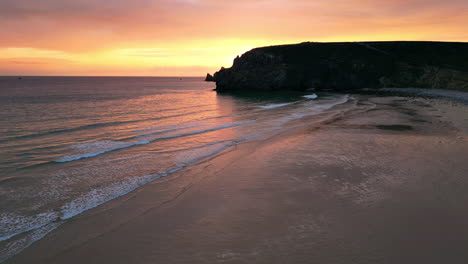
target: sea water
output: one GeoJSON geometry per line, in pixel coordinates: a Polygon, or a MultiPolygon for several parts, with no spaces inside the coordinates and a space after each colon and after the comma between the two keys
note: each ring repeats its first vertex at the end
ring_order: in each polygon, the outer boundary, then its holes
{"type": "Polygon", "coordinates": [[[13,77],[0,77],[0,262],[39,239],[68,219],[85,211],[130,192],[152,181],[156,181],[192,164],[220,153],[238,144],[277,132],[291,121],[320,114],[348,101],[347,95],[319,95],[311,93],[256,94],[251,93],[221,94],[213,91],[214,84],[205,82],[201,78],[135,77],[27,77],[20,79],[13,77]]]}

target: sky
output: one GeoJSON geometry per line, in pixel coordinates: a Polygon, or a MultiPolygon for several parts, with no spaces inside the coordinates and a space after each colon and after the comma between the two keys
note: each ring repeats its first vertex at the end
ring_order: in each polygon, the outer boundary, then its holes
{"type": "Polygon", "coordinates": [[[300,0],[0,0],[0,75],[111,76],[200,76],[217,70],[221,67],[230,67],[234,58],[255,47],[311,41],[326,42],[340,41],[397,40],[468,41],[468,0],[330,0],[324,1],[300,0]]]}

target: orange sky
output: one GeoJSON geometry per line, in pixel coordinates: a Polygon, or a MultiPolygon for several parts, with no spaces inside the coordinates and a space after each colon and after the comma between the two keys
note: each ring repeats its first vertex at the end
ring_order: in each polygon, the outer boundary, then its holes
{"type": "Polygon", "coordinates": [[[314,41],[410,40],[468,41],[468,0],[330,0],[324,1],[300,0],[103,0],[0,0],[0,75],[89,75],[200,76],[218,70],[221,66],[230,67],[234,57],[254,47],[269,45],[314,41]]]}

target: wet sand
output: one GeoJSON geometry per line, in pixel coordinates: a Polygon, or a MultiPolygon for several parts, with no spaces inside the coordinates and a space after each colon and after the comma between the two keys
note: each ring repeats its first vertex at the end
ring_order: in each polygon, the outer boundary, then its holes
{"type": "MultiPolygon", "coordinates": [[[[234,149],[184,170],[74,218],[8,261],[6,263],[465,263],[468,258],[468,136],[462,128],[468,121],[451,107],[439,106],[434,101],[396,97],[355,96],[359,99],[354,110],[345,110],[326,122],[317,124],[306,118],[293,123],[281,134],[240,145],[234,149]]],[[[463,114],[466,106],[457,106],[463,114]]]]}

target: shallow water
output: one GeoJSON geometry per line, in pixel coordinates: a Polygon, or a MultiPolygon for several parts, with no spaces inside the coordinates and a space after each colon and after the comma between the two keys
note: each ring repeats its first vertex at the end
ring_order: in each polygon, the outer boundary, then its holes
{"type": "MultiPolygon", "coordinates": [[[[127,193],[147,183],[169,175],[193,163],[217,154],[237,144],[279,131],[290,121],[323,113],[348,100],[347,95],[289,93],[272,95],[245,93],[236,95],[218,94],[212,90],[215,84],[203,82],[201,78],[143,78],[61,77],[27,77],[21,80],[11,77],[0,77],[0,242],[23,238],[26,232],[32,233],[30,237],[18,245],[23,247],[40,238],[63,221],[94,207],[127,193]]],[[[19,248],[0,249],[3,258],[19,248]]]]}

